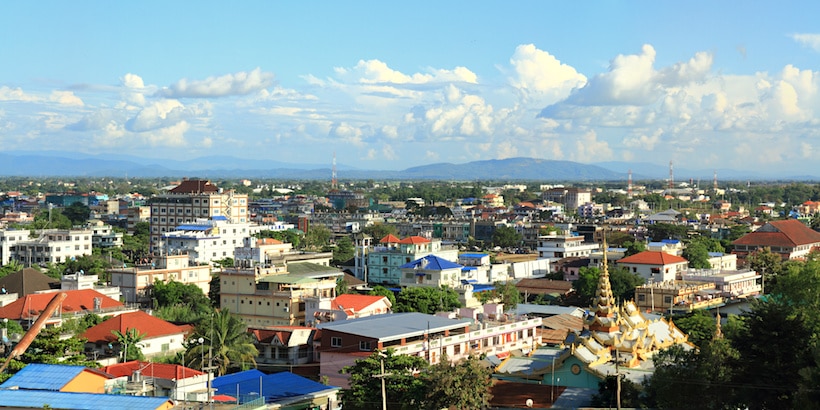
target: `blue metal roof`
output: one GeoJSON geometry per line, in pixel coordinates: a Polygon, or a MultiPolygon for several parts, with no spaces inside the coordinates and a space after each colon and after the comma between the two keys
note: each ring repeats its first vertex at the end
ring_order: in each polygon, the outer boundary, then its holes
{"type": "Polygon", "coordinates": [[[477,267],[473,266],[466,266],[462,268],[462,271],[466,271],[477,270],[477,267]]]}
{"type": "Polygon", "coordinates": [[[675,239],[662,239],[661,242],[663,243],[672,244],[676,244],[680,242],[679,240],[675,239]]]}
{"type": "Polygon", "coordinates": [[[50,408],[59,409],[98,410],[155,410],[166,405],[170,400],[166,397],[151,397],[107,394],[73,393],[53,391],[11,390],[0,390],[0,402],[4,407],[21,408],[42,408],[47,404],[50,408]]]}
{"type": "Polygon", "coordinates": [[[211,219],[215,221],[227,221],[228,219],[227,217],[220,215],[215,215],[217,216],[212,216],[212,218],[211,219]]]}
{"type": "Polygon", "coordinates": [[[722,252],[708,252],[708,255],[711,257],[720,257],[726,255],[722,252]]]}
{"type": "Polygon", "coordinates": [[[460,268],[463,266],[434,255],[429,255],[400,266],[400,269],[411,268],[416,268],[428,270],[438,270],[460,268]],[[424,260],[426,265],[422,267],[424,260]]]}
{"type": "Polygon", "coordinates": [[[489,256],[489,254],[483,253],[465,253],[459,255],[459,258],[482,258],[488,256],[489,256]]]}
{"type": "Polygon", "coordinates": [[[257,370],[247,371],[221,377],[214,379],[212,385],[216,390],[218,394],[223,394],[242,397],[249,396],[254,393],[264,396],[267,402],[275,402],[282,399],[296,397],[331,389],[338,389],[337,387],[325,385],[294,374],[289,372],[283,372],[267,375],[257,370]]]}
{"type": "Polygon", "coordinates": [[[45,390],[58,391],[85,370],[85,366],[42,364],[33,363],[26,366],[0,386],[0,388],[9,388],[16,387],[23,390],[45,390]]]}
{"type": "Polygon", "coordinates": [[[189,224],[185,225],[180,225],[175,228],[176,230],[195,231],[205,231],[212,228],[211,226],[207,225],[196,225],[189,224]]]}

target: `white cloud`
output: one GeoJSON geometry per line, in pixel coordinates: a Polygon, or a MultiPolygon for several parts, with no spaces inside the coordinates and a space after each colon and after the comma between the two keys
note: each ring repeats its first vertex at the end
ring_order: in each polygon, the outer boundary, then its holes
{"type": "Polygon", "coordinates": [[[579,137],[575,144],[576,149],[574,154],[570,155],[570,158],[574,161],[585,163],[605,161],[612,158],[612,151],[607,142],[599,139],[595,131],[590,130],[579,137]]]}
{"type": "Polygon", "coordinates": [[[240,72],[233,74],[229,74],[218,77],[210,77],[204,80],[196,80],[190,81],[186,79],[182,79],[166,88],[160,90],[159,95],[170,98],[199,98],[218,97],[238,95],[246,95],[265,88],[273,84],[274,75],[271,73],[263,72],[259,67],[249,72],[240,72]]]}
{"type": "Polygon", "coordinates": [[[84,105],[83,101],[72,92],[70,91],[60,91],[54,90],[51,94],[49,98],[50,101],[55,102],[62,105],[82,107],[84,105]]]}
{"type": "Polygon", "coordinates": [[[795,34],[791,35],[791,38],[801,45],[812,49],[815,51],[820,52],[820,34],[808,33],[804,33],[800,34],[795,34]]]}
{"type": "Polygon", "coordinates": [[[13,101],[32,102],[40,100],[36,96],[24,93],[21,88],[11,88],[7,86],[0,86],[0,101],[13,101]]]}
{"type": "Polygon", "coordinates": [[[525,98],[537,98],[541,103],[550,104],[567,97],[572,89],[583,86],[587,82],[587,78],[568,65],[561,63],[558,59],[547,52],[536,48],[533,44],[518,45],[510,61],[516,75],[509,79],[512,86],[520,91],[525,98]]]}
{"type": "Polygon", "coordinates": [[[434,82],[458,82],[477,83],[477,77],[473,72],[464,67],[457,67],[453,70],[436,69],[432,69],[430,73],[422,74],[424,73],[405,74],[401,72],[390,68],[385,62],[375,60],[360,60],[357,65],[351,68],[347,68],[339,67],[335,68],[336,75],[345,80],[361,83],[370,84],[384,83],[395,84],[424,84],[434,82]]]}
{"type": "Polygon", "coordinates": [[[654,64],[656,53],[653,47],[647,44],[643,46],[640,54],[630,55],[619,55],[612,60],[608,72],[596,75],[585,86],[569,97],[568,103],[580,105],[643,105],[651,103],[660,96],[659,86],[653,80],[655,76],[654,64]]]}
{"type": "Polygon", "coordinates": [[[127,122],[127,127],[130,131],[141,132],[162,128],[174,125],[182,121],[184,111],[184,107],[178,100],[162,99],[154,102],[137,113],[138,114],[127,122]]]}
{"type": "Polygon", "coordinates": [[[654,150],[655,146],[659,142],[661,137],[663,134],[663,130],[659,129],[649,135],[644,134],[634,137],[624,138],[623,145],[628,148],[638,148],[649,151],[654,150]]]}

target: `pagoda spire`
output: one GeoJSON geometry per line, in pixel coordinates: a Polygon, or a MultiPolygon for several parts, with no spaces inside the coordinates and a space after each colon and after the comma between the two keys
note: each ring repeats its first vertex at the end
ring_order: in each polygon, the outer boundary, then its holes
{"type": "Polygon", "coordinates": [[[716,330],[713,339],[716,340],[722,339],[723,337],[722,329],[721,324],[721,318],[719,310],[719,307],[717,307],[716,318],[716,330]]]}
{"type": "Polygon", "coordinates": [[[611,286],[608,269],[608,260],[606,236],[606,229],[603,235],[603,257],[602,266],[596,291],[592,306],[592,311],[594,315],[589,319],[590,330],[595,331],[613,332],[619,330],[615,320],[616,312],[616,307],[614,301],[614,297],[611,286]]]}

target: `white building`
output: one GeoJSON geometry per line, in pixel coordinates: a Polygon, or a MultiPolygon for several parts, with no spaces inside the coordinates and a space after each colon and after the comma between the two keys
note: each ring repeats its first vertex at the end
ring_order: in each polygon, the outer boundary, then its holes
{"type": "Polygon", "coordinates": [[[24,242],[30,240],[30,231],[26,230],[17,230],[12,229],[8,230],[0,230],[0,266],[5,265],[12,259],[17,259],[12,253],[11,251],[18,242],[24,242]]]}
{"type": "Polygon", "coordinates": [[[36,231],[37,238],[17,242],[15,246],[9,248],[13,258],[19,261],[27,267],[35,264],[60,263],[86,255],[92,255],[92,231],[87,229],[49,229],[36,231]]]}
{"type": "Polygon", "coordinates": [[[92,220],[87,224],[86,228],[92,231],[92,248],[100,248],[121,247],[123,244],[123,233],[114,231],[112,226],[105,223],[99,220],[92,220]]]}
{"type": "Polygon", "coordinates": [[[574,236],[558,235],[553,232],[551,235],[543,236],[539,237],[537,251],[540,258],[550,260],[551,263],[567,257],[577,257],[584,258],[588,257],[591,253],[600,249],[598,243],[590,243],[584,242],[584,237],[580,236],[574,236]]]}
{"type": "Polygon", "coordinates": [[[720,292],[720,296],[729,299],[744,297],[760,294],[762,291],[761,275],[756,272],[749,270],[732,270],[710,269],[690,269],[682,273],[681,277],[682,281],[688,282],[705,282],[714,284],[716,290],[720,292]]]}
{"type": "Polygon", "coordinates": [[[233,258],[235,249],[242,246],[246,238],[251,236],[251,224],[247,222],[231,223],[225,216],[215,216],[210,219],[196,219],[192,222],[176,226],[174,230],[162,234],[161,239],[163,252],[170,255],[177,255],[186,254],[192,264],[208,264],[213,261],[228,258],[233,258]]]}

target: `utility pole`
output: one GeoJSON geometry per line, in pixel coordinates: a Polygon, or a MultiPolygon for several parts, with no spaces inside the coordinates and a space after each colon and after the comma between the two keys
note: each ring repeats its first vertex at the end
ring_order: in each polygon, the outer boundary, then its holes
{"type": "Polygon", "coordinates": [[[616,347],[616,358],[615,362],[616,370],[616,400],[617,410],[621,410],[621,377],[619,369],[619,353],[616,347]]]}
{"type": "Polygon", "coordinates": [[[371,376],[381,379],[381,386],[382,406],[382,410],[387,410],[386,389],[385,378],[392,374],[385,373],[384,362],[384,358],[387,356],[381,351],[377,351],[379,356],[380,362],[380,374],[371,376]]]}

